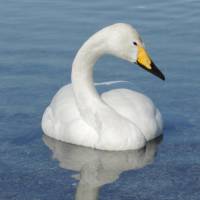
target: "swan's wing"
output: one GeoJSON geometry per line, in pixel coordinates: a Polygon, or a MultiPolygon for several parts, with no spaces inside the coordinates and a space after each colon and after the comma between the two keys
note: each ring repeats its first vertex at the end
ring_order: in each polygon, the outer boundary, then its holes
{"type": "Polygon", "coordinates": [[[108,105],[124,117],[128,119],[134,123],[141,131],[144,135],[147,140],[148,140],[152,139],[161,134],[162,126],[162,119],[160,113],[151,100],[146,96],[138,92],[126,89],[117,89],[107,92],[103,93],[101,97],[108,105]]]}

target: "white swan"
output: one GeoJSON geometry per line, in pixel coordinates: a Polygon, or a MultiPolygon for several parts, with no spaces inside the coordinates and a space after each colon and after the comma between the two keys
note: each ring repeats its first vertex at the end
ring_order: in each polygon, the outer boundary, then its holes
{"type": "Polygon", "coordinates": [[[125,89],[117,89],[106,92],[99,96],[93,84],[93,66],[100,57],[105,54],[110,54],[135,63],[164,80],[164,76],[155,65],[150,58],[146,51],[139,35],[133,27],[127,24],[121,23],[117,23],[103,29],[96,33],[85,42],[78,52],[74,60],[72,68],[72,83],[61,88],[53,98],[51,103],[45,110],[42,120],[42,128],[45,134],[53,138],[69,143],[105,150],[119,150],[138,149],[144,146],[146,142],[160,135],[163,127],[161,114],[149,98],[140,93],[125,89]]]}

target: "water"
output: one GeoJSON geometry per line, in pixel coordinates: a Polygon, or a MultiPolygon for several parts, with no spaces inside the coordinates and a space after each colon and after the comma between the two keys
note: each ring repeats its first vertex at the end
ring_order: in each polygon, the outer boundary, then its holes
{"type": "MultiPolygon", "coordinates": [[[[165,123],[164,138],[159,148],[154,161],[154,154],[147,166],[139,169],[125,168],[112,169],[98,173],[96,179],[92,176],[90,182],[97,180],[101,181],[100,187],[94,195],[98,195],[101,200],[115,199],[124,200],[134,199],[185,200],[191,199],[196,200],[200,198],[200,138],[199,134],[200,82],[199,76],[200,72],[199,64],[200,40],[200,2],[196,0],[178,0],[162,2],[157,0],[149,1],[145,0],[139,1],[123,0],[109,1],[104,0],[96,2],[89,0],[83,1],[45,0],[41,1],[37,0],[2,0],[0,8],[0,128],[0,200],[21,200],[25,199],[36,200],[74,199],[77,192],[78,178],[77,170],[61,165],[68,158],[65,149],[72,148],[51,140],[50,144],[55,144],[62,156],[62,160],[54,151],[49,150],[49,145],[44,143],[44,139],[40,126],[41,117],[44,110],[57,90],[63,85],[70,82],[71,63],[76,52],[81,45],[90,35],[104,26],[118,22],[125,22],[134,25],[139,31],[151,56],[166,76],[166,81],[164,82],[127,62],[108,56],[101,59],[95,69],[95,82],[125,80],[131,83],[118,83],[114,86],[98,86],[100,92],[114,87],[126,87],[141,91],[149,96],[161,110],[165,123]],[[53,154],[55,159],[51,160],[53,154]]],[[[93,152],[97,168],[101,162],[109,163],[106,157],[93,152]]],[[[115,167],[119,165],[124,160],[120,157],[119,161],[111,166],[115,167]]],[[[145,154],[144,149],[138,158],[138,163],[145,154]]],[[[80,156],[77,148],[76,156],[80,156]]],[[[76,158],[71,149],[72,157],[76,158]]],[[[104,165],[103,169],[108,169],[104,165]]],[[[86,167],[90,173],[90,168],[86,167]]]]}

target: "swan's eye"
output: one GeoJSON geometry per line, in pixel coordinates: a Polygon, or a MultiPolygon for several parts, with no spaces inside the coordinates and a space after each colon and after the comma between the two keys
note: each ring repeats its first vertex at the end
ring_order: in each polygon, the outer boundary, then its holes
{"type": "Polygon", "coordinates": [[[137,42],[133,42],[134,45],[137,46],[137,42]]]}

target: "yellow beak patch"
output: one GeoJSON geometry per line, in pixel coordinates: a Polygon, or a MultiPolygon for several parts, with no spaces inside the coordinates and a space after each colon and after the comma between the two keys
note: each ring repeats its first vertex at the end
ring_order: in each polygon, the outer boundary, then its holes
{"type": "Polygon", "coordinates": [[[151,61],[150,57],[147,52],[143,47],[139,46],[138,47],[138,55],[137,60],[138,64],[139,64],[148,69],[149,70],[153,69],[152,68],[151,65],[152,61],[151,61]]]}

